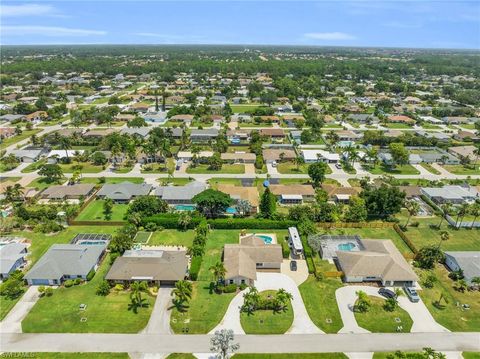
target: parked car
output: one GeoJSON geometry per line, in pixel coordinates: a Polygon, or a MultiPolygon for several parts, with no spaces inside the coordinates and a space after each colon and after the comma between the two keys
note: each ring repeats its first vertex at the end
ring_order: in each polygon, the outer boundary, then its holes
{"type": "Polygon", "coordinates": [[[291,261],[290,263],[290,267],[291,271],[297,271],[297,262],[295,261],[291,261]]]}
{"type": "Polygon", "coordinates": [[[272,167],[275,167],[273,168],[277,167],[277,162],[275,161],[272,162],[272,167]]]}
{"type": "Polygon", "coordinates": [[[335,166],[337,169],[341,169],[342,167],[340,163],[336,163],[335,166]]]}
{"type": "Polygon", "coordinates": [[[396,296],[395,292],[389,289],[383,287],[379,289],[378,293],[384,297],[387,298],[396,298],[396,296]]]}
{"type": "Polygon", "coordinates": [[[407,295],[411,302],[415,302],[413,303],[419,302],[420,299],[418,294],[414,287],[404,287],[404,289],[407,295]]]}

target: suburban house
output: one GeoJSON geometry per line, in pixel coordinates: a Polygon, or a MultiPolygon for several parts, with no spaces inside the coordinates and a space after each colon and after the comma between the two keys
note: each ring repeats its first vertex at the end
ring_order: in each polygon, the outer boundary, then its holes
{"type": "Polygon", "coordinates": [[[269,185],[270,190],[277,198],[281,204],[300,204],[304,202],[309,202],[314,200],[315,196],[315,192],[314,188],[310,185],[295,184],[287,185],[269,185]]]}
{"type": "Polygon", "coordinates": [[[348,203],[351,197],[359,194],[363,190],[359,187],[340,187],[335,185],[327,184],[322,184],[321,187],[327,194],[329,200],[339,203],[348,203]]]}
{"type": "MultiPolygon", "coordinates": [[[[394,163],[392,155],[388,152],[380,152],[378,155],[379,160],[386,164],[387,165],[394,165],[394,163]]],[[[408,164],[418,164],[422,162],[422,158],[417,154],[409,154],[408,164]]]]}
{"type": "Polygon", "coordinates": [[[480,251],[446,251],[445,254],[445,264],[451,271],[455,271],[462,270],[464,278],[468,284],[472,284],[472,279],[476,277],[480,277],[480,251]]]}
{"type": "MultiPolygon", "coordinates": [[[[178,151],[177,156],[178,160],[186,161],[190,161],[193,159],[194,155],[192,152],[188,151],[178,151]]],[[[195,155],[199,159],[205,158],[205,159],[209,158],[213,156],[213,152],[211,151],[201,151],[195,155]]]]}
{"type": "Polygon", "coordinates": [[[336,133],[339,137],[339,140],[344,141],[357,141],[363,137],[363,135],[349,130],[343,130],[339,131],[336,131],[336,133]]]}
{"type": "Polygon", "coordinates": [[[295,151],[290,149],[275,149],[269,148],[267,149],[263,149],[262,152],[263,157],[265,162],[268,164],[268,163],[279,162],[283,160],[288,161],[295,159],[297,157],[295,151]]]}
{"type": "Polygon", "coordinates": [[[219,134],[219,130],[215,128],[210,128],[208,129],[193,129],[191,130],[190,139],[193,143],[196,143],[207,142],[211,140],[215,140],[217,138],[219,134]]]}
{"type": "Polygon", "coordinates": [[[285,133],[283,129],[277,128],[262,128],[259,132],[260,135],[263,136],[270,138],[273,140],[285,139],[285,133]]]}
{"type": "Polygon", "coordinates": [[[380,282],[384,286],[414,286],[418,278],[413,270],[391,240],[381,240],[361,239],[358,235],[348,236],[338,236],[326,235],[321,237],[322,244],[320,252],[322,259],[333,260],[343,273],[345,282],[351,283],[370,282],[380,282]]]}
{"type": "Polygon", "coordinates": [[[105,279],[111,282],[116,283],[128,284],[137,281],[146,281],[150,284],[159,285],[172,285],[177,281],[185,279],[188,274],[188,259],[185,251],[181,251],[173,250],[169,251],[165,250],[126,250],[122,256],[117,258],[108,272],[105,279]]]}
{"type": "Polygon", "coordinates": [[[15,242],[3,244],[0,247],[0,280],[7,279],[11,273],[23,266],[26,262],[27,248],[28,248],[27,244],[23,243],[15,242]]]}
{"type": "Polygon", "coordinates": [[[457,204],[468,203],[472,203],[479,198],[479,193],[474,187],[470,186],[466,187],[455,185],[448,185],[441,187],[433,187],[421,188],[421,193],[427,197],[435,203],[440,204],[446,203],[457,204]]]}
{"type": "Polygon", "coordinates": [[[80,278],[85,280],[91,271],[96,271],[106,249],[106,243],[93,245],[85,244],[53,244],[48,250],[24,277],[29,285],[60,285],[66,280],[80,278]]]}
{"type": "Polygon", "coordinates": [[[340,155],[336,153],[332,153],[324,150],[301,150],[301,153],[305,163],[314,163],[318,162],[333,163],[338,163],[340,160],[340,155]]]}
{"type": "Polygon", "coordinates": [[[445,164],[452,165],[460,164],[460,160],[456,157],[450,153],[449,153],[444,150],[437,147],[416,147],[406,146],[407,151],[416,152],[411,154],[411,156],[416,155],[420,158],[421,162],[428,163],[441,163],[445,164]]]}
{"type": "Polygon", "coordinates": [[[118,129],[110,128],[106,128],[108,129],[89,129],[84,133],[83,133],[82,137],[93,138],[101,139],[102,138],[106,136],[114,133],[118,131],[118,129]]]}
{"type": "Polygon", "coordinates": [[[11,137],[15,135],[16,131],[16,129],[12,127],[0,127],[0,139],[3,139],[11,137]]]}
{"type": "Polygon", "coordinates": [[[137,136],[144,139],[148,138],[149,133],[151,129],[150,127],[125,127],[124,129],[123,127],[120,133],[122,134],[126,134],[134,136],[137,136]]]}
{"type": "Polygon", "coordinates": [[[464,141],[468,142],[471,141],[476,142],[480,139],[475,133],[467,131],[458,131],[457,133],[453,135],[453,138],[459,141],[464,141]]]}
{"type": "Polygon", "coordinates": [[[187,125],[188,125],[193,121],[194,117],[193,115],[185,114],[177,114],[179,115],[175,115],[170,118],[171,121],[179,122],[183,122],[187,125]]]}
{"type": "Polygon", "coordinates": [[[37,161],[47,153],[49,151],[45,148],[27,147],[26,148],[12,151],[11,152],[14,156],[22,162],[28,163],[32,163],[37,161]]]}
{"type": "Polygon", "coordinates": [[[48,118],[48,113],[44,111],[36,111],[32,113],[25,116],[25,118],[27,121],[34,122],[39,122],[48,118]]]}
{"type": "Polygon", "coordinates": [[[420,198],[422,194],[421,192],[421,188],[418,186],[412,185],[408,185],[406,186],[397,186],[400,191],[404,192],[406,196],[405,198],[407,199],[420,198]]]}
{"type": "Polygon", "coordinates": [[[453,125],[463,124],[467,124],[469,122],[468,118],[464,117],[456,116],[446,116],[441,119],[443,123],[453,125]]]}
{"type": "Polygon", "coordinates": [[[224,162],[229,163],[255,163],[256,157],[255,153],[239,152],[232,153],[227,152],[221,154],[221,158],[224,162]]]}
{"type": "Polygon", "coordinates": [[[237,144],[242,142],[243,141],[248,141],[250,137],[250,130],[228,130],[226,134],[227,136],[228,141],[233,144],[237,144]]]}
{"type": "Polygon", "coordinates": [[[435,139],[439,142],[441,142],[446,143],[450,141],[452,135],[440,132],[429,132],[421,130],[417,130],[416,132],[415,130],[415,134],[419,136],[428,138],[435,139]]]}
{"type": "Polygon", "coordinates": [[[472,145],[468,145],[466,146],[458,146],[450,147],[448,148],[448,152],[455,156],[460,157],[466,157],[470,159],[471,160],[475,160],[476,157],[478,157],[474,152],[476,149],[476,147],[472,145]]]}
{"type": "Polygon", "coordinates": [[[239,285],[244,284],[252,286],[257,278],[257,271],[280,272],[281,265],[283,261],[281,244],[267,244],[260,238],[254,235],[242,237],[239,244],[224,244],[223,260],[226,271],[225,280],[227,284],[235,284],[239,285]]]}
{"type": "Polygon", "coordinates": [[[80,154],[80,155],[84,153],[84,150],[51,150],[47,155],[47,163],[52,164],[54,164],[58,162],[58,160],[66,158],[70,158],[70,159],[78,154],[80,154]]]}
{"type": "Polygon", "coordinates": [[[379,120],[375,115],[371,114],[349,114],[347,118],[347,119],[352,121],[355,122],[361,123],[378,122],[379,120]]]}
{"type": "Polygon", "coordinates": [[[25,115],[21,114],[6,114],[1,116],[0,117],[0,121],[12,122],[17,121],[21,121],[25,119],[25,115]]]}
{"type": "Polygon", "coordinates": [[[413,119],[407,116],[403,115],[394,115],[388,117],[388,122],[393,123],[401,123],[411,125],[415,124],[416,121],[413,119]]]}
{"type": "Polygon", "coordinates": [[[77,184],[65,186],[61,185],[57,185],[51,186],[45,189],[41,194],[41,198],[43,199],[59,201],[77,199],[83,198],[86,199],[94,193],[95,189],[95,184],[77,184]]]}
{"type": "Polygon", "coordinates": [[[258,212],[259,200],[259,193],[256,187],[244,187],[236,186],[228,184],[218,184],[217,190],[227,194],[236,202],[240,200],[244,200],[248,202],[251,206],[250,214],[254,214],[258,212]]]}
{"type": "Polygon", "coordinates": [[[193,203],[192,198],[196,195],[202,192],[207,188],[205,184],[199,181],[195,181],[187,184],[183,186],[161,186],[156,188],[153,194],[166,202],[170,205],[178,205],[176,204],[190,205],[193,203]]]}
{"type": "Polygon", "coordinates": [[[146,183],[138,184],[133,183],[129,182],[123,182],[118,184],[105,184],[97,193],[97,197],[101,199],[107,198],[111,199],[115,202],[123,203],[127,203],[136,197],[144,195],[148,195],[152,188],[152,185],[146,183]]]}

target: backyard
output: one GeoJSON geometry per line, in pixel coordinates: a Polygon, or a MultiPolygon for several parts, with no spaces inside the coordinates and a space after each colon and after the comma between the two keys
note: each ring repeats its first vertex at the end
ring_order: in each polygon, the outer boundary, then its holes
{"type": "MultiPolygon", "coordinates": [[[[283,334],[290,328],[293,322],[293,311],[290,300],[285,310],[280,312],[276,312],[272,310],[257,310],[250,314],[245,312],[241,312],[240,319],[241,324],[246,334],[283,334]]],[[[275,291],[270,290],[259,293],[260,297],[264,300],[270,296],[275,297],[275,291]]]]}
{"type": "Polygon", "coordinates": [[[113,204],[112,209],[111,218],[107,219],[104,213],[104,208],[105,200],[98,199],[90,202],[79,214],[76,218],[76,221],[105,221],[109,220],[114,221],[123,221],[127,212],[128,208],[128,204],[119,204],[117,203],[113,204]]]}
{"type": "Polygon", "coordinates": [[[108,296],[99,296],[95,294],[98,284],[102,281],[109,269],[109,255],[103,261],[93,279],[88,283],[68,288],[62,287],[55,289],[52,296],[40,298],[22,322],[22,328],[24,332],[31,333],[39,332],[50,333],[136,333],[145,327],[148,322],[154,303],[154,297],[144,293],[143,297],[147,299],[149,306],[145,308],[140,308],[137,313],[129,310],[130,292],[112,290],[108,296]],[[86,304],[87,308],[83,311],[78,309],[80,304],[86,304]],[[83,322],[81,318],[87,318],[83,322]]]}
{"type": "Polygon", "coordinates": [[[381,298],[369,296],[371,306],[369,308],[367,312],[363,313],[356,311],[355,316],[358,325],[363,328],[368,330],[373,333],[395,333],[400,325],[403,329],[397,331],[407,333],[410,332],[413,322],[413,321],[407,312],[398,306],[391,312],[385,310],[383,307],[385,300],[381,298]]]}

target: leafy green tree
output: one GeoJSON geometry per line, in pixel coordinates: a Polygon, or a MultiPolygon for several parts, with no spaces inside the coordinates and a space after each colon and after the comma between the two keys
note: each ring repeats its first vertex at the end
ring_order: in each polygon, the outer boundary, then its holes
{"type": "Polygon", "coordinates": [[[129,205],[127,212],[128,214],[139,213],[142,217],[146,217],[161,213],[166,213],[168,210],[168,205],[165,201],[155,196],[144,195],[146,196],[139,196],[134,199],[129,205]]]}
{"type": "Polygon", "coordinates": [[[58,164],[44,164],[37,173],[41,176],[46,177],[48,182],[54,182],[59,180],[64,177],[63,176],[63,172],[61,168],[58,164]]]}
{"type": "Polygon", "coordinates": [[[369,217],[375,219],[385,219],[399,212],[400,211],[405,198],[405,193],[399,190],[398,187],[390,186],[383,184],[377,188],[369,185],[361,192],[360,197],[364,200],[367,211],[369,217]]]}
{"type": "Polygon", "coordinates": [[[107,280],[104,280],[100,282],[96,289],[96,295],[101,296],[107,296],[110,292],[110,285],[107,280]]]}
{"type": "Polygon", "coordinates": [[[94,165],[105,165],[108,161],[104,153],[98,151],[94,153],[93,153],[91,157],[91,159],[94,165]]]}
{"type": "Polygon", "coordinates": [[[350,222],[361,222],[366,221],[368,215],[364,200],[358,196],[354,196],[350,198],[348,209],[345,215],[345,221],[350,222]]]}
{"type": "Polygon", "coordinates": [[[264,192],[261,197],[259,206],[260,212],[260,216],[264,218],[271,219],[275,218],[276,214],[276,204],[277,200],[275,195],[270,191],[269,187],[266,187],[264,192]]]}
{"type": "Polygon", "coordinates": [[[105,219],[110,220],[112,215],[113,205],[113,201],[109,198],[108,198],[104,200],[103,207],[103,212],[105,219]]]}
{"type": "Polygon", "coordinates": [[[198,210],[202,213],[208,218],[215,218],[219,215],[225,213],[226,209],[232,204],[232,200],[230,196],[220,191],[212,189],[208,189],[196,195],[192,198],[192,202],[196,204],[198,210]]]}
{"type": "Polygon", "coordinates": [[[392,159],[394,166],[397,165],[404,165],[408,164],[409,160],[409,153],[404,144],[402,143],[391,143],[389,146],[389,150],[392,157],[392,159]]]}
{"type": "Polygon", "coordinates": [[[421,248],[415,256],[415,260],[418,266],[423,269],[434,269],[435,263],[440,262],[444,259],[444,255],[438,246],[432,245],[430,246],[426,246],[421,248]]]}
{"type": "Polygon", "coordinates": [[[135,118],[131,120],[127,123],[127,127],[143,127],[147,126],[147,124],[145,120],[143,118],[139,117],[135,117],[135,118]]]}
{"type": "Polygon", "coordinates": [[[322,162],[317,162],[310,165],[309,164],[308,170],[308,174],[312,180],[315,186],[315,187],[319,187],[323,182],[324,181],[328,166],[326,163],[322,162]]]}
{"type": "Polygon", "coordinates": [[[216,153],[208,159],[209,169],[210,170],[218,171],[221,170],[223,162],[221,158],[219,153],[216,153]]]}

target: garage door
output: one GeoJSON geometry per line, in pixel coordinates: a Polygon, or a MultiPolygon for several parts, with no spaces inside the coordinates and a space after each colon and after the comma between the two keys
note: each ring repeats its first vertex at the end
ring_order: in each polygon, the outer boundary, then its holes
{"type": "Polygon", "coordinates": [[[32,281],[32,285],[49,285],[49,281],[45,279],[33,279],[32,281]]]}

